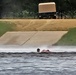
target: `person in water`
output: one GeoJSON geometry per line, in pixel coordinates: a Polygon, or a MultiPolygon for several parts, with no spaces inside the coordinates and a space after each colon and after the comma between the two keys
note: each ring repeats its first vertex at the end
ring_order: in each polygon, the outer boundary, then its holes
{"type": "Polygon", "coordinates": [[[40,52],[40,50],[41,49],[37,48],[37,52],[40,52]]]}
{"type": "MultiPolygon", "coordinates": [[[[51,51],[47,50],[42,50],[41,53],[49,53],[51,51]]],[[[40,49],[38,47],[37,50],[38,54],[40,51],[40,49]]]]}

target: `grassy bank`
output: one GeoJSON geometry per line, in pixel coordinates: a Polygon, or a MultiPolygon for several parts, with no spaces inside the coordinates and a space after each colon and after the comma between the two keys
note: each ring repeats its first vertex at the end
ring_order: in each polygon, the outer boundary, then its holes
{"type": "Polygon", "coordinates": [[[0,36],[1,36],[8,31],[65,31],[65,30],[69,32],[66,34],[55,44],[53,45],[76,45],[76,20],[74,19],[59,19],[61,20],[57,19],[56,20],[52,19],[51,20],[49,19],[50,20],[46,19],[40,19],[42,20],[36,19],[7,19],[3,20],[0,20],[0,36]]]}
{"type": "Polygon", "coordinates": [[[9,22],[1,22],[0,20],[0,36],[1,36],[8,31],[13,31],[14,29],[14,24],[12,24],[9,22]]]}
{"type": "Polygon", "coordinates": [[[76,28],[71,28],[73,29],[69,29],[68,33],[63,36],[55,45],[68,46],[76,46],[76,28]]]}

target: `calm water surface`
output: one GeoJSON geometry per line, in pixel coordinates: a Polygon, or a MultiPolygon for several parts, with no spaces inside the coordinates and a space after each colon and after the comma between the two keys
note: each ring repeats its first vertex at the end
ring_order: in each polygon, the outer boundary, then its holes
{"type": "Polygon", "coordinates": [[[62,53],[58,54],[46,54],[30,53],[20,53],[22,54],[18,53],[12,54],[10,53],[6,54],[2,53],[1,55],[0,53],[0,75],[76,75],[76,54],[67,54],[63,53],[62,55],[62,53]]]}

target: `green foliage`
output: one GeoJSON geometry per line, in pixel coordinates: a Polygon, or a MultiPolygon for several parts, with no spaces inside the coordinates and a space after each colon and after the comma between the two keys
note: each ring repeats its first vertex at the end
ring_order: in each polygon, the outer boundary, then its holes
{"type": "Polygon", "coordinates": [[[76,47],[76,28],[73,28],[69,30],[68,33],[63,36],[55,45],[67,45],[65,46],[70,45],[75,45],[76,47]]]}
{"type": "Polygon", "coordinates": [[[0,22],[0,36],[2,36],[5,32],[14,30],[14,25],[11,24],[7,22],[0,22]]]}

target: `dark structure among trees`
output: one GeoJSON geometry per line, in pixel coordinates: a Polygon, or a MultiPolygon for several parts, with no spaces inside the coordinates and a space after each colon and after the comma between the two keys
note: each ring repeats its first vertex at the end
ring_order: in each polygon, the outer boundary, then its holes
{"type": "Polygon", "coordinates": [[[38,10],[38,5],[39,3],[48,2],[55,2],[57,7],[57,11],[60,16],[60,13],[64,13],[62,15],[66,17],[67,18],[76,18],[76,0],[0,0],[0,18],[34,18],[32,17],[36,18],[35,17],[37,18],[38,10]]]}

